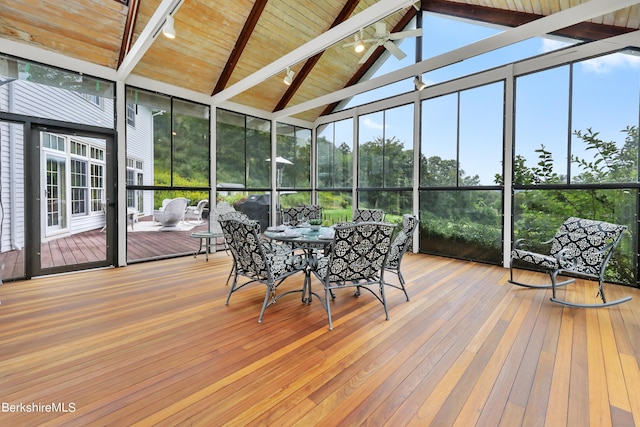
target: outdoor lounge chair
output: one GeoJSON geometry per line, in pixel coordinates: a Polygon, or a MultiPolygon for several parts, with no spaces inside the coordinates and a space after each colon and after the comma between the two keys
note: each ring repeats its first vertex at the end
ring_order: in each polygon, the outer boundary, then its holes
{"type": "Polygon", "coordinates": [[[201,224],[204,210],[207,208],[209,203],[207,199],[202,199],[204,200],[199,201],[196,206],[188,206],[185,213],[185,220],[189,220],[193,219],[197,221],[197,224],[201,224]]]}
{"type": "Polygon", "coordinates": [[[570,217],[564,222],[556,233],[553,239],[542,243],[551,244],[550,254],[546,255],[521,249],[522,243],[521,239],[515,242],[511,253],[509,282],[521,286],[533,288],[552,288],[552,293],[551,301],[571,307],[604,307],[618,304],[631,300],[629,296],[613,301],[606,301],[603,285],[605,269],[620,240],[627,227],[623,225],[613,224],[601,221],[570,217]],[[602,303],[590,304],[575,303],[559,299],[556,294],[556,288],[575,282],[575,278],[561,282],[557,282],[557,275],[567,274],[599,281],[599,289],[596,297],[601,297],[602,303]],[[550,275],[551,284],[538,285],[519,282],[513,279],[513,268],[514,262],[521,262],[541,269],[550,275]]]}
{"type": "Polygon", "coordinates": [[[175,228],[184,218],[186,209],[188,202],[186,198],[175,198],[168,202],[163,211],[157,210],[154,211],[154,217],[155,221],[159,222],[163,225],[163,229],[168,229],[175,228]]]}

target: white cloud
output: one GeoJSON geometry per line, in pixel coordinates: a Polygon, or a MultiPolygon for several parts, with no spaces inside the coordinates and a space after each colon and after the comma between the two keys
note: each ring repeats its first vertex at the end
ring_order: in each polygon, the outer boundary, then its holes
{"type": "MultiPolygon", "coordinates": [[[[640,58],[639,56],[622,53],[615,53],[581,62],[584,71],[599,74],[606,74],[617,68],[636,68],[640,67],[640,58]]],[[[574,43],[555,39],[551,39],[543,38],[540,50],[541,53],[546,53],[561,49],[574,43]]]]}
{"type": "Polygon", "coordinates": [[[383,130],[383,125],[374,121],[373,121],[367,117],[363,120],[362,124],[369,129],[379,130],[383,130]]]}
{"type": "Polygon", "coordinates": [[[599,74],[606,74],[617,68],[636,68],[640,67],[640,57],[622,53],[614,53],[609,55],[588,60],[581,63],[584,71],[599,74]]]}
{"type": "Polygon", "coordinates": [[[555,39],[551,39],[543,38],[542,40],[541,53],[545,53],[557,50],[565,47],[570,45],[571,43],[555,39]]]}

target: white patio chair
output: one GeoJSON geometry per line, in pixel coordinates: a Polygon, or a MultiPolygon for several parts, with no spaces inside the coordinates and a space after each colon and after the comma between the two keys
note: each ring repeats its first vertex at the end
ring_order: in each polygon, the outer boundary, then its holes
{"type": "Polygon", "coordinates": [[[162,229],[171,229],[176,228],[179,223],[184,220],[186,208],[188,203],[187,198],[175,198],[168,203],[162,211],[158,210],[154,210],[154,219],[163,225],[162,229]]]}
{"type": "Polygon", "coordinates": [[[202,199],[204,200],[199,201],[196,206],[188,206],[185,213],[185,220],[189,221],[190,220],[196,220],[197,224],[201,224],[204,210],[208,207],[209,201],[206,199],[202,199]]]}

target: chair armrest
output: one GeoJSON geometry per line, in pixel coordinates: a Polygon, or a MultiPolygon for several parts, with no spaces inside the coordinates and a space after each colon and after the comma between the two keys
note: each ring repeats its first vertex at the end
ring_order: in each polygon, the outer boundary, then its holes
{"type": "Polygon", "coordinates": [[[568,252],[568,248],[563,248],[554,255],[559,265],[562,269],[575,270],[577,264],[577,260],[571,256],[568,252]]]}
{"type": "Polygon", "coordinates": [[[522,238],[518,239],[517,239],[513,242],[512,243],[512,250],[517,249],[522,249],[524,248],[526,243],[526,239],[522,238]]]}
{"type": "MultiPolygon", "coordinates": [[[[520,239],[516,239],[512,244],[512,250],[517,249],[521,249],[526,250],[528,245],[527,246],[528,241],[527,239],[521,238],[520,239]]],[[[541,244],[549,245],[553,243],[553,239],[552,239],[545,241],[539,243],[541,244]]]]}

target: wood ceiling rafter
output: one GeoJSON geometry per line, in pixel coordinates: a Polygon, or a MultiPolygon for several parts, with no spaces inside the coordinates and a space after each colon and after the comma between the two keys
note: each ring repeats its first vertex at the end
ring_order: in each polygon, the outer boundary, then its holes
{"type": "MultiPolygon", "coordinates": [[[[324,51],[323,51],[307,59],[305,63],[298,73],[297,77],[292,82],[273,110],[274,113],[286,107],[286,106],[320,59],[324,51]]],[[[354,11],[361,0],[348,0],[329,28],[329,29],[333,28],[348,19],[354,11]]]]}
{"type": "MultiPolygon", "coordinates": [[[[444,0],[421,0],[421,10],[449,16],[514,28],[527,23],[545,16],[525,12],[511,11],[482,6],[457,3],[444,0]]],[[[582,22],[551,33],[550,34],[578,39],[586,41],[595,41],[635,31],[636,29],[586,22],[582,22]]],[[[344,87],[349,87],[359,82],[380,55],[384,52],[383,48],[377,48],[381,51],[376,51],[368,61],[362,65],[344,87]]],[[[330,104],[322,111],[321,115],[331,114],[340,102],[330,104]]],[[[400,31],[399,28],[392,31],[400,31]]]]}
{"type": "MultiPolygon", "coordinates": [[[[425,11],[482,22],[513,28],[544,17],[545,16],[531,13],[507,10],[475,5],[462,5],[444,0],[422,0],[422,9],[425,11]]],[[[551,33],[550,34],[572,38],[587,41],[595,41],[627,33],[635,30],[635,29],[588,22],[582,22],[551,33]]]]}
{"type": "Polygon", "coordinates": [[[133,37],[138,14],[139,7],[139,0],[129,0],[127,17],[121,44],[117,68],[119,68],[126,55],[130,50],[133,37]]]}
{"type": "Polygon", "coordinates": [[[268,1],[269,0],[257,0],[254,4],[248,18],[245,23],[241,32],[227,61],[211,95],[214,95],[224,90],[251,36],[268,1]]]}
{"type": "MultiPolygon", "coordinates": [[[[361,65],[356,72],[346,84],[345,88],[358,83],[386,50],[383,46],[379,46],[364,64],[361,65]]],[[[413,18],[416,16],[417,12],[415,8],[410,8],[408,11],[393,28],[390,32],[394,32],[403,31],[413,18]]],[[[321,114],[321,116],[331,113],[339,105],[339,101],[334,103],[330,104],[325,108],[321,114]]]]}

